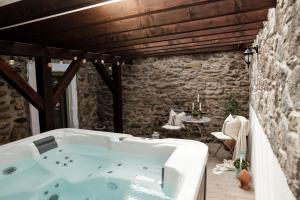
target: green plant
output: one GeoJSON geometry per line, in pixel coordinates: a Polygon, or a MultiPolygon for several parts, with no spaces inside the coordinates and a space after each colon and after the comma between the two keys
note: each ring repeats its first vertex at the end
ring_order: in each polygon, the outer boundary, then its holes
{"type": "Polygon", "coordinates": [[[199,116],[199,112],[197,111],[192,111],[191,115],[195,118],[199,116]]]}
{"type": "MultiPolygon", "coordinates": [[[[240,163],[240,158],[239,158],[235,160],[233,164],[236,169],[240,169],[240,163]]],[[[242,168],[241,169],[245,169],[248,170],[249,166],[249,162],[248,162],[244,160],[242,162],[242,168]]]]}
{"type": "Polygon", "coordinates": [[[240,96],[238,95],[240,94],[235,93],[231,93],[227,95],[225,99],[226,99],[225,106],[225,111],[227,115],[230,114],[238,115],[238,114],[240,110],[240,106],[238,100],[240,96]]]}

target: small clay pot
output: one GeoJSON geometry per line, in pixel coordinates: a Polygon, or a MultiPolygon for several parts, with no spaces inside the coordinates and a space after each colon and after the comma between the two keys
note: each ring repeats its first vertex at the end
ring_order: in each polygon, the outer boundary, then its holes
{"type": "Polygon", "coordinates": [[[241,170],[241,171],[239,175],[239,179],[241,184],[240,187],[245,190],[249,190],[251,187],[249,185],[251,181],[251,177],[249,172],[245,169],[241,170]]]}

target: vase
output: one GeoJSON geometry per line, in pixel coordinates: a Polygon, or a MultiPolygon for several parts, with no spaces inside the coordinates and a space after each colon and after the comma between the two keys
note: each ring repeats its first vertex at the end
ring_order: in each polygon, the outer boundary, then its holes
{"type": "Polygon", "coordinates": [[[236,178],[240,178],[239,177],[241,170],[242,169],[236,168],[235,167],[235,172],[236,178]]]}
{"type": "Polygon", "coordinates": [[[239,179],[241,184],[240,187],[245,190],[249,190],[250,188],[249,183],[250,185],[251,179],[250,173],[246,170],[245,169],[241,170],[241,171],[239,175],[239,179]]]}

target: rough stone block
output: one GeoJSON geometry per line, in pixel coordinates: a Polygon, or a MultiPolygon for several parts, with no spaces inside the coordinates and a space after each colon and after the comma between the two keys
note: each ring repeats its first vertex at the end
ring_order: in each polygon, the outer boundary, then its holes
{"type": "Polygon", "coordinates": [[[300,111],[294,111],[290,113],[288,119],[288,126],[290,131],[294,131],[300,133],[300,111]]]}

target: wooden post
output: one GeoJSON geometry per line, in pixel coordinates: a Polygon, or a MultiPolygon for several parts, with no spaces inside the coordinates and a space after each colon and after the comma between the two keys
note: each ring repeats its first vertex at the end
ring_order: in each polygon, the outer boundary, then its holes
{"type": "Polygon", "coordinates": [[[98,73],[101,77],[102,79],[105,83],[112,93],[113,94],[114,94],[115,88],[115,86],[111,78],[108,73],[103,64],[99,63],[97,63],[93,62],[94,65],[98,73]]]}
{"type": "Polygon", "coordinates": [[[121,80],[122,74],[122,67],[121,62],[117,62],[112,64],[112,73],[113,81],[115,88],[115,90],[113,94],[113,99],[114,119],[114,132],[121,133],[123,132],[123,116],[122,97],[122,84],[121,80]]]}
{"type": "Polygon", "coordinates": [[[36,57],[35,59],[36,67],[37,89],[38,94],[43,97],[44,101],[44,110],[39,110],[40,131],[45,132],[54,129],[54,103],[53,96],[52,75],[52,68],[48,66],[48,59],[45,57],[36,57]]]}
{"type": "Polygon", "coordinates": [[[96,69],[112,93],[113,97],[113,102],[114,122],[114,132],[118,133],[122,133],[123,131],[123,118],[122,97],[122,84],[121,80],[122,72],[122,67],[121,62],[116,62],[112,63],[112,76],[113,80],[112,80],[102,64],[97,63],[93,63],[96,69]]]}
{"type": "Polygon", "coordinates": [[[56,85],[53,90],[54,97],[54,104],[58,102],[66,90],[72,80],[78,71],[81,65],[81,62],[77,61],[72,61],[68,68],[65,72],[62,78],[56,85]]]}

